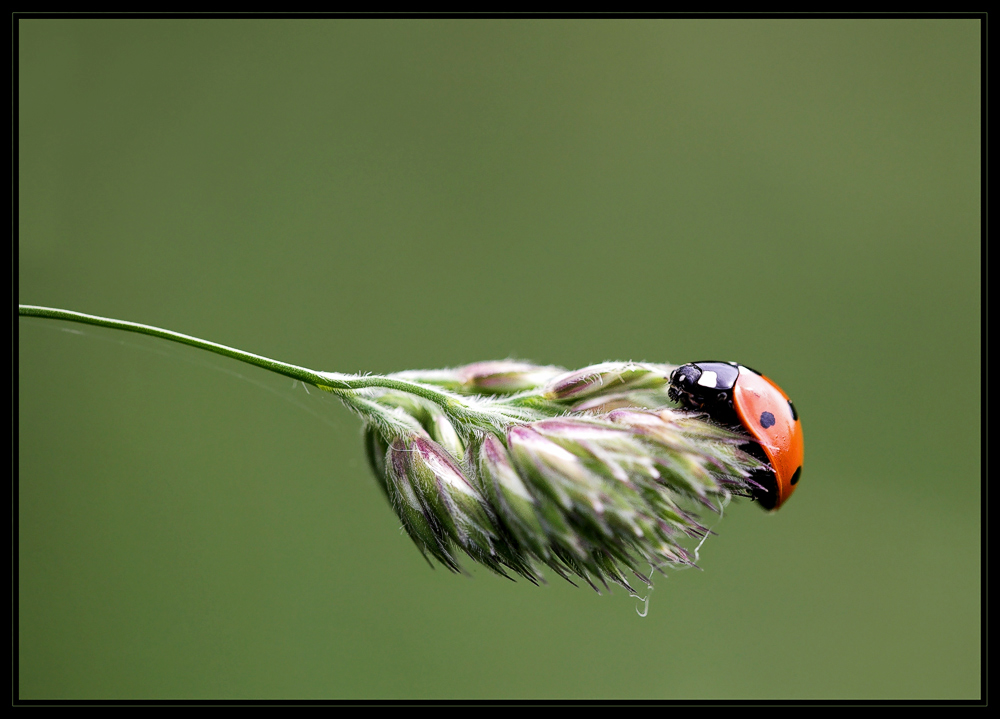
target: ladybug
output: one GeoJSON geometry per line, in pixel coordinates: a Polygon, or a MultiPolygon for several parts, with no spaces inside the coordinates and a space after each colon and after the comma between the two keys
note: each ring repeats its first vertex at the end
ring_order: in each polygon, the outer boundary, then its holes
{"type": "Polygon", "coordinates": [[[796,409],[784,391],[771,380],[755,370],[735,362],[701,361],[682,365],[673,371],[669,378],[668,396],[686,409],[706,412],[715,421],[747,432],[755,440],[744,448],[766,464],[768,468],[754,471],[750,479],[756,484],[752,495],[766,510],[776,510],[791,496],[800,478],[803,458],[803,440],[801,424],[796,409]]]}

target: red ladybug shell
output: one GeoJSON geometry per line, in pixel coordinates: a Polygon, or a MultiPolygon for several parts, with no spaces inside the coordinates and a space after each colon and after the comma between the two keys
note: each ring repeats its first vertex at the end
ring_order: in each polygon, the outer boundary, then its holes
{"type": "Polygon", "coordinates": [[[803,458],[803,440],[801,423],[794,408],[785,392],[769,379],[741,366],[738,378],[734,386],[733,403],[743,426],[761,446],[767,456],[774,471],[778,489],[778,498],[772,510],[778,509],[793,493],[800,477],[803,458]]]}

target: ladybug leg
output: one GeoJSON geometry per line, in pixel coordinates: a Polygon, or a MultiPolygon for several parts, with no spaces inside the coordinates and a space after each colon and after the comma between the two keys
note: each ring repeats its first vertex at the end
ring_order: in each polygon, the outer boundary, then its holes
{"type": "Polygon", "coordinates": [[[740,448],[763,463],[764,467],[753,470],[749,478],[751,485],[752,499],[759,502],[764,509],[771,510],[776,506],[779,493],[777,479],[769,460],[762,447],[757,442],[748,442],[740,448]]]}

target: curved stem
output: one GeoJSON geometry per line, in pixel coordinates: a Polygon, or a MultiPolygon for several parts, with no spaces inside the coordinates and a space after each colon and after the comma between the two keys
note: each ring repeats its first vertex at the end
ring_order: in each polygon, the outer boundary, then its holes
{"type": "Polygon", "coordinates": [[[327,385],[342,389],[354,389],[346,384],[332,384],[322,373],[254,354],[241,350],[180,333],[148,325],[91,315],[73,311],[32,305],[19,305],[19,316],[24,316],[57,319],[99,326],[153,336],[203,349],[272,371],[314,385],[327,385]]]}
{"type": "Polygon", "coordinates": [[[148,335],[191,346],[228,357],[329,390],[354,391],[370,388],[380,388],[400,391],[424,398],[440,406],[451,416],[461,421],[484,427],[495,426],[504,411],[475,408],[472,400],[466,400],[450,392],[411,381],[375,375],[360,376],[329,372],[321,372],[283,362],[199,338],[153,326],[60,309],[29,305],[19,305],[19,316],[58,319],[148,335]]]}
{"type": "Polygon", "coordinates": [[[356,390],[370,388],[380,388],[394,390],[416,395],[435,403],[446,409],[468,409],[468,405],[464,402],[462,398],[449,392],[415,382],[377,375],[354,376],[330,372],[316,373],[324,380],[318,384],[330,387],[356,390]]]}

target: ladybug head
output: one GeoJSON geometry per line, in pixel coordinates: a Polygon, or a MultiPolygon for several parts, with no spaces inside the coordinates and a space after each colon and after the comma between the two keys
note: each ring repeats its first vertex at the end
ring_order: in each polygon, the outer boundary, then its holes
{"type": "Polygon", "coordinates": [[[689,389],[695,384],[702,373],[701,369],[694,363],[689,363],[676,368],[671,374],[669,379],[671,385],[682,387],[689,389]]]}
{"type": "Polygon", "coordinates": [[[670,375],[668,395],[670,399],[688,408],[692,408],[698,380],[702,376],[702,371],[695,363],[689,363],[676,368],[670,375]]]}
{"type": "Polygon", "coordinates": [[[740,423],[733,406],[733,389],[739,375],[739,367],[734,363],[715,361],[702,361],[681,365],[670,374],[668,396],[683,408],[689,410],[708,412],[712,419],[720,424],[738,426],[740,423]]]}

